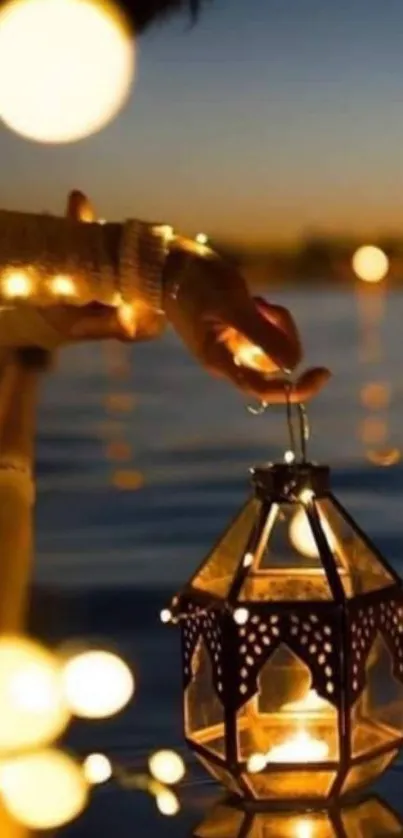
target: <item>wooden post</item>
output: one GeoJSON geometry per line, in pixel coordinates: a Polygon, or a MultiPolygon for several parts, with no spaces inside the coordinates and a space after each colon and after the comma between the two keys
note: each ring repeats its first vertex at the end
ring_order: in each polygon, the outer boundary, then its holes
{"type": "MultiPolygon", "coordinates": [[[[30,589],[32,552],[34,489],[33,470],[37,399],[40,377],[46,355],[41,351],[21,350],[15,352],[5,364],[0,381],[0,633],[18,633],[24,631],[30,589]]],[[[28,838],[30,832],[15,822],[2,806],[0,797],[0,838],[28,838]]]]}

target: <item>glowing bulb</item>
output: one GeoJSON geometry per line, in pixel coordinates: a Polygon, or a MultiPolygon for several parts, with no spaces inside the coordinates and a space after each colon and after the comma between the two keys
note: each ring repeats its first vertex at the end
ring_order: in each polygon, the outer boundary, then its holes
{"type": "Polygon", "coordinates": [[[86,758],[83,764],[84,775],[88,783],[92,785],[101,784],[106,782],[112,777],[112,767],[108,758],[104,754],[93,753],[86,758]]]}
{"type": "Polygon", "coordinates": [[[183,777],[185,773],[185,766],[183,760],[176,752],[167,750],[162,750],[153,754],[149,760],[149,766],[150,772],[155,779],[162,783],[169,785],[173,785],[179,782],[183,777]]]}
{"type": "Polygon", "coordinates": [[[100,718],[106,718],[119,712],[129,701],[133,694],[135,688],[133,675],[124,661],[114,654],[100,650],[93,650],[78,654],[66,662],[63,672],[63,679],[66,698],[71,710],[78,716],[95,719],[100,718]]]}
{"type": "Polygon", "coordinates": [[[302,490],[299,496],[299,499],[303,504],[307,504],[311,503],[314,497],[314,492],[310,489],[307,488],[302,490]]]}
{"type": "Polygon", "coordinates": [[[168,816],[173,816],[178,813],[180,808],[178,800],[175,794],[169,789],[165,789],[157,793],[156,798],[156,803],[159,810],[163,815],[168,816]]]}
{"type": "Polygon", "coordinates": [[[172,612],[168,609],[163,609],[160,613],[160,619],[162,623],[167,624],[171,622],[172,620],[172,612]]]}
{"type": "Polygon", "coordinates": [[[50,282],[50,286],[53,293],[58,296],[65,297],[69,297],[74,296],[75,290],[75,285],[73,281],[70,277],[63,275],[56,275],[50,282]]]}
{"type": "Polygon", "coordinates": [[[41,830],[58,828],[72,820],[82,812],[87,802],[88,788],[81,768],[68,755],[56,750],[44,750],[24,755],[3,763],[0,769],[0,790],[7,808],[13,817],[27,828],[41,830]]]}
{"type": "MultiPolygon", "coordinates": [[[[289,536],[293,545],[300,554],[310,559],[317,559],[319,556],[319,550],[308,518],[304,509],[302,508],[296,512],[291,520],[289,530],[289,536]]],[[[329,524],[321,513],[319,516],[322,529],[331,552],[335,552],[337,545],[336,538],[329,524]]]]}
{"type": "Polygon", "coordinates": [[[19,270],[8,271],[2,281],[2,295],[8,299],[19,298],[27,298],[31,294],[32,288],[32,282],[30,276],[25,271],[19,270]]]}
{"type": "Polygon", "coordinates": [[[253,564],[254,556],[252,553],[249,552],[245,554],[243,561],[243,565],[244,567],[248,567],[252,565],[253,564]]]}
{"type": "Polygon", "coordinates": [[[251,755],[247,762],[247,771],[252,774],[258,773],[262,771],[266,767],[267,763],[267,759],[265,754],[260,753],[256,753],[251,755]]]}
{"type": "Polygon", "coordinates": [[[204,246],[207,245],[208,241],[208,236],[204,233],[200,233],[196,235],[195,241],[199,244],[204,246]]]}
{"type": "Polygon", "coordinates": [[[235,622],[239,625],[245,625],[247,622],[249,618],[249,611],[245,608],[241,607],[236,609],[233,614],[233,618],[235,622]]]}
{"type": "Polygon", "coordinates": [[[9,127],[24,136],[37,141],[55,143],[75,141],[96,132],[114,117],[127,98],[134,74],[135,64],[134,45],[127,26],[117,6],[103,0],[10,0],[4,4],[0,13],[0,77],[8,82],[1,85],[0,104],[0,116],[9,127]]]}
{"type": "Polygon", "coordinates": [[[40,645],[22,637],[4,636],[0,640],[0,753],[11,754],[30,748],[40,747],[48,743],[61,734],[67,725],[70,715],[63,694],[59,661],[49,652],[40,645]]]}
{"type": "Polygon", "coordinates": [[[161,236],[163,239],[165,246],[167,246],[172,242],[175,237],[175,235],[173,227],[169,225],[161,225],[154,228],[155,234],[161,236]]]}
{"type": "Polygon", "coordinates": [[[284,454],[284,460],[286,464],[292,464],[295,460],[295,453],[291,450],[287,450],[284,454]]]}
{"type": "Polygon", "coordinates": [[[357,277],[363,281],[370,283],[377,283],[383,280],[387,275],[389,268],[389,260],[385,253],[380,248],[368,245],[359,248],[354,254],[352,261],[352,266],[357,277]]]}

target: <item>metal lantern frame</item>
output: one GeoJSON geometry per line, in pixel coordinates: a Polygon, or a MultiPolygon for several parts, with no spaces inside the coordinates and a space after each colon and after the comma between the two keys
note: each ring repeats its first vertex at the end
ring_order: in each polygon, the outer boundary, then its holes
{"type": "Polygon", "coordinates": [[[236,567],[227,592],[222,596],[199,587],[196,581],[233,528],[232,524],[205,561],[172,603],[172,619],[181,623],[182,641],[183,686],[185,695],[193,680],[192,661],[199,643],[203,642],[211,664],[213,689],[222,706],[224,726],[224,754],[215,753],[187,732],[186,742],[210,772],[238,796],[253,800],[281,798],[281,777],[298,774],[305,777],[304,788],[284,795],[287,801],[331,801],[370,782],[386,770],[403,744],[403,704],[401,731],[393,738],[359,755],[352,753],[352,709],[366,686],[368,657],[377,638],[381,637],[393,662],[393,676],[403,690],[403,588],[400,578],[330,490],[330,468],[307,462],[304,443],[306,432],[301,422],[302,457],[301,462],[279,463],[251,470],[254,495],[258,508],[245,543],[240,544],[236,567]],[[283,644],[309,669],[314,690],[337,711],[338,759],[268,763],[261,772],[262,788],[258,790],[239,748],[238,714],[246,702],[258,694],[260,673],[264,665],[283,644]],[[273,505],[302,503],[331,595],[329,599],[239,599],[251,570],[251,559],[264,535],[273,505]],[[376,563],[381,581],[372,589],[347,595],[320,515],[320,503],[328,501],[376,563]],[[320,774],[334,778],[321,793],[316,792],[314,776],[320,774]],[[279,788],[266,793],[263,785],[270,774],[280,776],[279,788]],[[247,626],[236,618],[247,616],[247,626]]]}

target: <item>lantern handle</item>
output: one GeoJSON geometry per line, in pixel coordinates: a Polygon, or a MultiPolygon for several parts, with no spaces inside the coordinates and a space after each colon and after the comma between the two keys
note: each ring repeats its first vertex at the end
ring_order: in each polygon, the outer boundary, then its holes
{"type": "MultiPolygon", "coordinates": [[[[305,406],[303,403],[297,403],[296,408],[298,416],[298,444],[300,452],[301,463],[307,463],[307,446],[310,436],[310,428],[305,406]]],[[[291,452],[296,456],[297,450],[296,435],[294,427],[293,404],[291,400],[292,386],[292,381],[286,383],[286,407],[287,423],[291,452]]]]}

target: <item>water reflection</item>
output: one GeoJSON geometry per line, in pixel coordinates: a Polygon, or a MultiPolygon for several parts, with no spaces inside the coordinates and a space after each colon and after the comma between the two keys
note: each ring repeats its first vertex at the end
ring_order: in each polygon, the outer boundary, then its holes
{"type": "Polygon", "coordinates": [[[110,482],[116,489],[128,491],[136,491],[144,485],[144,476],[139,470],[133,467],[133,450],[127,439],[127,431],[136,402],[136,398],[131,391],[131,369],[128,347],[123,344],[106,342],[104,348],[107,377],[113,388],[107,394],[105,400],[105,407],[109,420],[104,426],[104,447],[105,455],[110,465],[110,482]]]}
{"type": "Polygon", "coordinates": [[[385,377],[383,366],[385,360],[382,336],[382,327],[385,318],[386,296],[386,284],[381,282],[375,285],[358,284],[357,289],[357,300],[359,320],[359,358],[364,371],[364,381],[360,390],[360,401],[363,412],[358,429],[358,436],[364,446],[367,459],[375,465],[386,467],[396,465],[400,459],[400,451],[392,443],[390,436],[389,417],[392,395],[391,383],[385,377]]]}
{"type": "Polygon", "coordinates": [[[264,811],[260,812],[246,811],[240,806],[226,802],[222,802],[213,807],[203,821],[192,833],[192,838],[395,838],[403,835],[403,822],[398,816],[381,798],[374,796],[367,796],[351,803],[321,811],[299,812],[264,811]]]}

